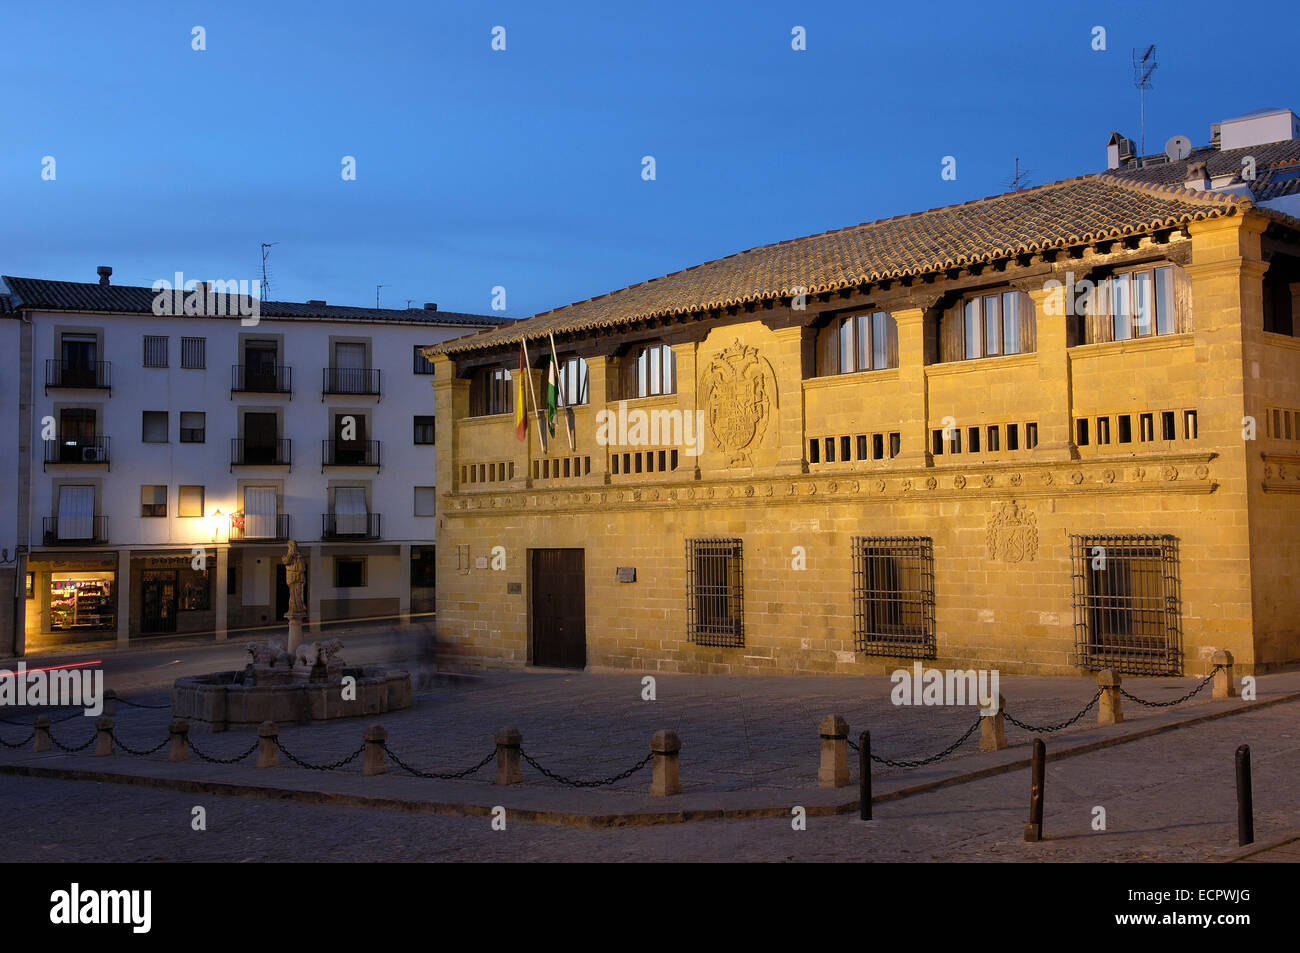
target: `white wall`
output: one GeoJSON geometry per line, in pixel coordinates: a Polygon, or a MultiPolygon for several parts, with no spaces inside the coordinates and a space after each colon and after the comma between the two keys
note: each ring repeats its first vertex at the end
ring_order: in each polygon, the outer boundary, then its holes
{"type": "MultiPolygon", "coordinates": [[[[19,352],[21,323],[16,316],[1,316],[0,321],[0,444],[5,450],[0,461],[0,547],[7,549],[12,560],[17,545],[18,447],[20,368],[19,352]]],[[[5,605],[2,610],[8,612],[11,607],[5,605]]]]}

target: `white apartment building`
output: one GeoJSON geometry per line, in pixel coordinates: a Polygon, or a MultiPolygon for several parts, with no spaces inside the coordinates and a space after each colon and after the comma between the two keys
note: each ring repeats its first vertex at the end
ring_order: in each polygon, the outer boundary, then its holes
{"type": "Polygon", "coordinates": [[[153,289],[110,285],[111,269],[101,268],[98,284],[5,277],[0,297],[0,345],[7,356],[0,382],[0,436],[9,459],[0,464],[0,543],[14,562],[3,566],[15,612],[0,623],[0,656],[63,643],[182,633],[212,633],[217,640],[236,630],[282,625],[289,601],[281,558],[293,538],[309,561],[308,606],[313,632],[324,622],[368,618],[400,618],[433,610],[436,497],[432,370],[418,348],[507,322],[505,318],[437,311],[436,305],[400,310],[243,300],[207,289],[189,316],[177,297],[176,313],[159,315],[153,289]]]}

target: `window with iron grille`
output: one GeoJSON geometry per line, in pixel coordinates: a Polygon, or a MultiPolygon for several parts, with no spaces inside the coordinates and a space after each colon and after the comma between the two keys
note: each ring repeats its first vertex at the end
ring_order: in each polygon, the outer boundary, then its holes
{"type": "Polygon", "coordinates": [[[144,340],[144,358],[143,363],[145,367],[168,367],[168,338],[164,336],[145,335],[144,340]]]}
{"type": "Polygon", "coordinates": [[[202,369],[206,367],[206,338],[200,337],[181,337],[181,368],[202,369]]]}
{"type": "Polygon", "coordinates": [[[852,556],[855,646],[857,651],[870,655],[934,658],[935,654],[933,540],[927,537],[858,537],[852,539],[852,556]]]}
{"type": "Polygon", "coordinates": [[[1118,535],[1096,536],[1071,535],[1076,665],[1088,669],[1112,668],[1120,672],[1138,674],[1181,674],[1180,592],[1177,538],[1167,535],[1118,535]]]}
{"type": "Polygon", "coordinates": [[[744,647],[743,612],[742,540],[736,538],[698,538],[686,540],[687,580],[688,641],[700,645],[727,647],[744,647]]]}

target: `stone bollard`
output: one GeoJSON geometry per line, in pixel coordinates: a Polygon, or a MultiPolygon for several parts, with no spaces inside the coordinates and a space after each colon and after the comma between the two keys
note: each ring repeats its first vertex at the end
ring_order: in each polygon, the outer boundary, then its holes
{"type": "Polygon", "coordinates": [[[278,752],[278,725],[272,721],[265,721],[259,725],[258,732],[259,743],[257,755],[257,768],[263,768],[273,767],[279,765],[278,752]]]}
{"type": "Polygon", "coordinates": [[[117,694],[115,690],[111,689],[106,689],[103,694],[102,715],[111,716],[115,716],[116,712],[117,698],[117,694]]]}
{"type": "Polygon", "coordinates": [[[1006,749],[1008,745],[1005,734],[1005,698],[1000,694],[998,698],[998,711],[992,715],[981,715],[979,750],[984,751],[996,751],[1006,749]]]}
{"type": "Polygon", "coordinates": [[[1101,669],[1097,674],[1097,684],[1101,691],[1098,710],[1098,725],[1105,725],[1123,723],[1121,687],[1121,676],[1112,669],[1101,669]]]}
{"type": "Polygon", "coordinates": [[[35,719],[33,751],[37,753],[47,752],[51,750],[50,729],[50,719],[44,715],[35,719]]]}
{"type": "Polygon", "coordinates": [[[679,737],[674,731],[662,730],[655,733],[651,741],[650,748],[654,756],[652,767],[652,779],[650,795],[654,797],[664,797],[678,794],[682,791],[679,779],[679,755],[681,744],[679,737]]]}
{"type": "Polygon", "coordinates": [[[1212,687],[1212,699],[1225,699],[1237,697],[1238,694],[1232,676],[1233,656],[1228,650],[1220,650],[1215,652],[1211,659],[1212,664],[1223,667],[1215,670],[1212,687]]]}
{"type": "Polygon", "coordinates": [[[372,776],[386,773],[385,746],[387,734],[382,725],[376,724],[367,727],[364,731],[363,736],[365,747],[362,772],[363,776],[372,776]]]}
{"type": "Polygon", "coordinates": [[[840,715],[827,715],[822,721],[819,727],[820,749],[820,761],[818,779],[819,787],[839,787],[846,786],[850,783],[847,759],[847,739],[849,728],[847,721],[840,715]]]}
{"type": "Polygon", "coordinates": [[[496,753],[496,768],[495,785],[517,784],[522,781],[520,752],[522,743],[522,736],[519,730],[514,728],[500,728],[495,735],[496,753]]]}
{"type": "Polygon", "coordinates": [[[113,754],[113,745],[111,733],[114,726],[114,720],[106,716],[102,716],[96,719],[96,738],[93,756],[107,756],[113,754]]]}
{"type": "Polygon", "coordinates": [[[189,751],[188,743],[189,721],[182,719],[173,719],[169,725],[170,746],[168,752],[168,762],[178,762],[187,760],[189,751]]]}

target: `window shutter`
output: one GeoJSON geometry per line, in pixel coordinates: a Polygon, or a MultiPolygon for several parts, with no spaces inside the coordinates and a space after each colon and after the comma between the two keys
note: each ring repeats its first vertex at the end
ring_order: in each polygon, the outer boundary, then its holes
{"type": "Polygon", "coordinates": [[[1174,333],[1181,333],[1190,332],[1193,327],[1192,295],[1190,278],[1182,267],[1172,266],[1173,276],[1174,302],[1175,312],[1174,333]]]}
{"type": "Polygon", "coordinates": [[[892,315],[886,313],[884,319],[886,326],[886,368],[899,368],[899,349],[897,323],[892,315]]]}
{"type": "Polygon", "coordinates": [[[1087,343],[1099,343],[1113,340],[1113,325],[1110,306],[1111,289],[1109,279],[1098,281],[1094,287],[1087,316],[1087,343]]]}
{"type": "Polygon", "coordinates": [[[276,534],[277,494],[275,487],[245,487],[244,494],[245,535],[248,538],[274,539],[276,534]]]}
{"type": "Polygon", "coordinates": [[[838,354],[838,321],[833,320],[819,331],[817,349],[817,376],[830,376],[839,373],[838,354]]]}
{"type": "Polygon", "coordinates": [[[944,311],[940,324],[940,361],[945,363],[962,360],[964,353],[964,345],[962,329],[962,307],[960,301],[957,305],[944,311]]]}
{"type": "Polygon", "coordinates": [[[366,530],[366,520],[368,513],[366,505],[364,487],[339,487],[334,490],[334,508],[336,520],[336,532],[341,535],[363,535],[366,530]]]}
{"type": "Polygon", "coordinates": [[[61,486],[59,498],[58,539],[65,540],[91,539],[93,535],[94,503],[94,486],[61,486]]]}
{"type": "Polygon", "coordinates": [[[1033,300],[1027,293],[1018,292],[1018,312],[1020,347],[1020,353],[1032,353],[1036,351],[1036,314],[1033,300]]]}

